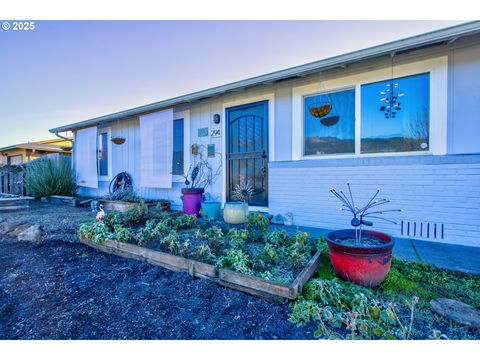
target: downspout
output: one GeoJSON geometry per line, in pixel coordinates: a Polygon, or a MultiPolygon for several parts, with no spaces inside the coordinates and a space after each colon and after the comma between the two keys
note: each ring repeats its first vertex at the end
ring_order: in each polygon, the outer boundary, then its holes
{"type": "Polygon", "coordinates": [[[75,140],[76,132],[74,131],[71,139],[62,135],[59,134],[59,131],[56,131],[55,134],[58,138],[71,142],[72,146],[72,147],[71,165],[73,173],[75,174],[75,163],[74,158],[75,144],[75,140]]]}
{"type": "Polygon", "coordinates": [[[55,134],[57,137],[67,141],[70,141],[73,145],[74,140],[73,142],[73,139],[71,139],[59,134],[58,130],[56,133],[55,131],[55,134]]]}

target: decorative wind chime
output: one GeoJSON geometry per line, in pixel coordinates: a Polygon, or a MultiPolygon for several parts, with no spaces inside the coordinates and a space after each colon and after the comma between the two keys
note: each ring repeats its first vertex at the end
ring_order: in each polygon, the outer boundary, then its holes
{"type": "MultiPolygon", "coordinates": [[[[316,118],[319,118],[322,125],[329,127],[334,125],[339,121],[340,117],[337,115],[326,116],[330,115],[333,109],[333,104],[328,93],[319,95],[322,100],[313,103],[309,108],[310,114],[316,118]]],[[[321,72],[319,75],[319,88],[321,88],[321,72]]]]}
{"type": "Polygon", "coordinates": [[[393,54],[391,57],[392,64],[391,69],[391,78],[390,82],[386,84],[386,89],[379,93],[384,97],[380,98],[381,102],[387,104],[380,107],[380,111],[384,112],[385,118],[389,119],[392,118],[396,118],[397,112],[401,110],[401,104],[398,99],[406,94],[398,91],[399,84],[394,81],[394,76],[393,72],[394,68],[393,61],[393,54]]]}

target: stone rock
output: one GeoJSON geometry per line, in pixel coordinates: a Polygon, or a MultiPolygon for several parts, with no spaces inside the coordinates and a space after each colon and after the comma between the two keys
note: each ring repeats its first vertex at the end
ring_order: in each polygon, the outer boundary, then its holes
{"type": "Polygon", "coordinates": [[[24,230],[18,234],[18,240],[20,241],[39,242],[41,239],[41,230],[39,225],[32,225],[24,230]]]}
{"type": "Polygon", "coordinates": [[[272,225],[273,224],[277,224],[282,225],[284,224],[284,219],[282,215],[280,214],[278,214],[274,216],[273,217],[271,220],[272,225]]]}
{"type": "Polygon", "coordinates": [[[23,224],[22,224],[17,227],[12,231],[9,234],[9,235],[14,237],[18,237],[18,235],[30,227],[31,225],[27,223],[23,224]]]}
{"type": "Polygon", "coordinates": [[[433,311],[440,315],[470,328],[480,329],[480,310],[462,302],[450,299],[444,298],[437,299],[431,300],[430,304],[433,311]]]}
{"type": "Polygon", "coordinates": [[[12,232],[19,227],[25,224],[25,221],[21,220],[9,220],[11,221],[6,221],[1,223],[0,228],[0,235],[3,235],[8,234],[12,232]]]}

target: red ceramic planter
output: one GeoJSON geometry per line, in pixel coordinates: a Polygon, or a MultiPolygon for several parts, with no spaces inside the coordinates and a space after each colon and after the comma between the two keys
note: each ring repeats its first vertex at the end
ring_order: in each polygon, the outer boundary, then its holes
{"type": "Polygon", "coordinates": [[[183,200],[184,210],[185,214],[192,215],[200,216],[201,203],[203,198],[204,188],[182,188],[183,200]]]}
{"type": "Polygon", "coordinates": [[[327,236],[327,240],[332,264],[339,276],[343,279],[349,281],[368,287],[376,287],[385,279],[390,269],[392,258],[392,249],[394,245],[394,239],[386,234],[379,232],[363,230],[362,234],[381,240],[382,245],[363,247],[348,245],[333,240],[336,239],[355,238],[355,230],[341,230],[331,232],[327,236]]]}

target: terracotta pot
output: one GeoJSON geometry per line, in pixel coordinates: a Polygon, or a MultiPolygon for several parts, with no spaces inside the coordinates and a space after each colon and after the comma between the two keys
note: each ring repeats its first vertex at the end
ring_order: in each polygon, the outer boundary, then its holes
{"type": "Polygon", "coordinates": [[[336,271],[341,278],[367,287],[374,287],[379,285],[386,277],[390,269],[392,258],[392,249],[395,243],[393,238],[386,234],[379,232],[364,230],[362,232],[363,236],[368,236],[380,240],[383,244],[372,246],[358,246],[347,244],[342,244],[341,239],[355,238],[355,229],[333,231],[329,233],[326,240],[329,248],[331,262],[336,271]]]}

